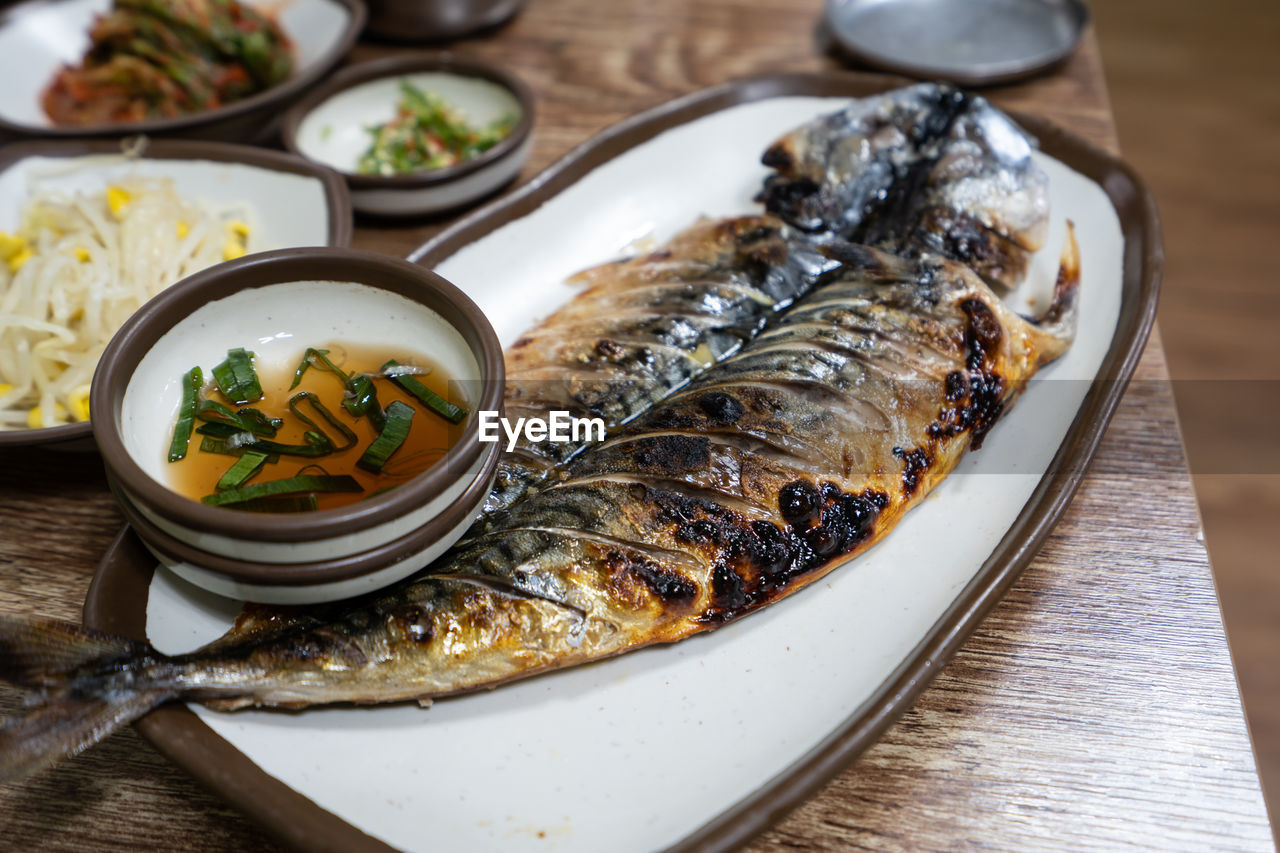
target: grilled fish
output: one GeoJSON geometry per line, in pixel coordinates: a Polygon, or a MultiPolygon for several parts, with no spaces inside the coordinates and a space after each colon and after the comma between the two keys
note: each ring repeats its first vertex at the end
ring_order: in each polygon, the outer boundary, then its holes
{"type": "MultiPolygon", "coordinates": [[[[769,216],[700,223],[649,255],[599,267],[577,276],[590,288],[514,344],[507,353],[506,416],[545,418],[553,409],[604,420],[606,435],[735,350],[776,313],[810,290],[827,270],[807,232],[872,244],[909,257],[936,255],[966,262],[990,283],[1010,289],[1023,279],[1030,254],[1041,246],[1048,223],[1047,179],[1031,159],[1032,141],[1004,115],[982,99],[940,84],[923,84],[860,100],[793,131],[766,150],[763,162],[779,171],[767,180],[759,199],[786,223],[769,216]]],[[[515,453],[504,454],[485,512],[507,507],[581,450],[582,444],[521,441],[515,453]]]]}
{"type": "MultiPolygon", "coordinates": [[[[774,217],[748,216],[729,220],[699,222],[650,254],[593,268],[574,277],[586,288],[562,308],[517,340],[506,352],[507,379],[504,406],[507,418],[545,418],[553,411],[565,411],[576,417],[601,419],[608,434],[734,351],[758,332],[768,318],[808,291],[834,265],[774,217]]],[[[504,454],[485,512],[507,506],[582,448],[583,442],[530,441],[522,435],[515,450],[504,454]]]]}
{"type": "Polygon", "coordinates": [[[877,246],[907,257],[940,256],[964,262],[997,288],[1008,289],[1023,281],[1031,253],[1042,247],[1048,225],[1048,181],[1031,157],[1034,143],[1014,122],[983,99],[940,84],[921,84],[856,101],[794,130],[768,148],[762,161],[777,172],[768,178],[760,196],[767,209],[798,228],[877,246]]]}
{"type": "Polygon", "coordinates": [[[823,249],[839,270],[811,296],[734,355],[569,464],[564,478],[495,515],[488,529],[415,578],[372,598],[279,625],[248,619],[220,641],[191,654],[167,657],[144,644],[60,624],[0,616],[0,677],[40,692],[42,703],[0,731],[0,779],[13,778],[85,746],[165,700],[200,700],[222,708],[434,699],[689,636],[743,616],[812,582],[877,541],[939,482],[1012,404],[1037,368],[1064,352],[1073,338],[1078,275],[1074,252],[1067,252],[1050,309],[1037,323],[1018,318],[971,270],[946,260],[906,260],[863,246],[832,242],[823,249]]]}

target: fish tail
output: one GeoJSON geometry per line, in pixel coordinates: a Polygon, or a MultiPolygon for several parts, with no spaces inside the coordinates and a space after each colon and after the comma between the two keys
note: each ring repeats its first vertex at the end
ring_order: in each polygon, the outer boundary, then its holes
{"type": "Polygon", "coordinates": [[[1074,340],[1078,321],[1078,294],[1080,279],[1080,255],[1073,221],[1067,220],[1067,230],[1052,298],[1048,307],[1040,316],[1032,320],[1033,325],[1046,338],[1040,352],[1040,364],[1045,364],[1055,359],[1066,351],[1074,340]]]}
{"type": "Polygon", "coordinates": [[[22,778],[86,748],[175,695],[174,689],[155,681],[156,666],[164,661],[149,645],[55,621],[0,614],[0,679],[34,692],[27,712],[0,725],[0,782],[22,778]]]}

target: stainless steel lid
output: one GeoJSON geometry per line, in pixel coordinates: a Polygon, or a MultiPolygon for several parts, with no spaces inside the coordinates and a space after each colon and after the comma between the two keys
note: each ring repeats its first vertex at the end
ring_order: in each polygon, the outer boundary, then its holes
{"type": "Polygon", "coordinates": [[[1082,0],[828,0],[824,16],[825,30],[837,49],[858,62],[919,78],[947,80],[966,85],[998,84],[1034,74],[1064,60],[1074,49],[1090,16],[1082,0]]]}

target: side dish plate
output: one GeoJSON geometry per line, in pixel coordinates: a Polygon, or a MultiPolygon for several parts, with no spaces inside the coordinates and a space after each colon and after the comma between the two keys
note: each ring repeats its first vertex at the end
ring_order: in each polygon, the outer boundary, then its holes
{"type": "Polygon", "coordinates": [[[41,102],[41,94],[63,64],[78,64],[89,45],[89,31],[95,17],[111,9],[111,0],[25,0],[0,11],[0,79],[7,81],[0,93],[0,137],[46,137],[65,138],[118,137],[131,134],[176,135],[231,141],[252,140],[265,136],[282,110],[338,64],[355,43],[368,15],[361,0],[295,0],[280,4],[263,0],[249,0],[250,5],[275,13],[280,26],[295,47],[295,70],[288,79],[257,94],[208,110],[170,118],[81,126],[56,126],[46,117],[41,102]]]}
{"type": "MultiPolygon", "coordinates": [[[[122,143],[103,140],[24,141],[0,148],[0,232],[17,228],[22,206],[36,190],[66,194],[102,192],[110,183],[129,177],[163,177],[171,179],[179,195],[220,208],[244,210],[255,235],[249,246],[253,252],[304,246],[347,247],[352,240],[353,216],[348,189],[339,174],[295,155],[248,146],[191,140],[147,140],[129,155],[122,154],[122,143]]],[[[95,449],[88,421],[38,429],[0,430],[0,447],[38,444],[67,449],[95,449]]]]}
{"type": "MultiPolygon", "coordinates": [[[[1065,217],[1076,223],[1083,261],[1081,333],[1071,352],[1037,377],[1020,403],[946,482],[879,545],[808,589],[758,614],[680,643],[436,703],[428,712],[414,706],[219,713],[198,706],[161,708],[138,723],[142,733],[181,766],[295,845],[310,849],[727,850],[751,838],[845,767],[903,712],[1029,563],[1067,506],[1136,365],[1154,316],[1162,257],[1154,204],[1135,174],[1121,162],[1040,120],[1025,118],[1025,126],[1040,138],[1055,211],[1049,246],[1020,300],[1033,304],[1052,278],[1065,217]]],[[[836,74],[757,77],[696,93],[630,119],[588,142],[522,189],[471,216],[413,254],[458,285],[489,313],[503,343],[574,293],[564,276],[707,217],[746,212],[765,172],[758,159],[766,144],[800,122],[897,83],[886,77],[836,74]]],[[[225,630],[237,609],[202,596],[156,566],[127,531],[100,565],[84,609],[88,626],[149,638],[164,652],[187,651],[225,630]]]]}

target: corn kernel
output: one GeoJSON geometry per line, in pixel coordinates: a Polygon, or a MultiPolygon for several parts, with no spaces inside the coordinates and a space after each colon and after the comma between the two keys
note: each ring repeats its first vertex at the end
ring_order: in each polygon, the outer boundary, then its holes
{"type": "Polygon", "coordinates": [[[25,240],[21,237],[7,232],[0,231],[0,260],[8,261],[25,249],[27,245],[25,240]]]}
{"type": "Polygon", "coordinates": [[[69,400],[72,418],[78,422],[89,421],[89,386],[85,385],[73,390],[69,396],[69,400]]]}
{"type": "Polygon", "coordinates": [[[49,419],[45,417],[44,409],[41,405],[33,408],[28,412],[27,421],[28,428],[37,429],[56,425],[62,422],[66,415],[66,410],[61,404],[55,403],[53,417],[49,419]]]}
{"type": "Polygon", "coordinates": [[[118,186],[108,186],[106,190],[106,199],[109,210],[117,219],[123,218],[123,213],[124,209],[132,199],[131,193],[118,186]]]}
{"type": "Polygon", "coordinates": [[[73,253],[75,257],[79,262],[84,263],[88,262],[91,257],[90,253],[87,248],[80,246],[74,249],[73,253]]]}
{"type": "Polygon", "coordinates": [[[28,247],[24,247],[19,252],[8,259],[8,265],[11,272],[16,272],[22,268],[33,256],[32,250],[28,247]]]}
{"type": "Polygon", "coordinates": [[[176,224],[176,233],[179,240],[185,239],[190,234],[190,226],[185,221],[179,220],[176,224]]]}
{"type": "Polygon", "coordinates": [[[230,239],[225,242],[223,250],[223,260],[231,260],[242,257],[247,253],[244,244],[233,239],[230,239]]]}

